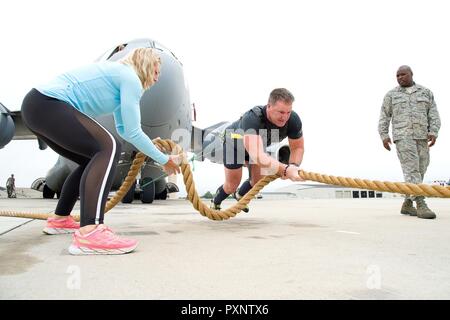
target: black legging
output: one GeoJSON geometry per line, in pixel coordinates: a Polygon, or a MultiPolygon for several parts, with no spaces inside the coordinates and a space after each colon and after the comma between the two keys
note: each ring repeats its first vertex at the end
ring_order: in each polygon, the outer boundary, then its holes
{"type": "Polygon", "coordinates": [[[113,180],[119,155],[121,150],[119,142],[103,127],[97,122],[63,101],[46,96],[33,88],[25,97],[22,106],[22,119],[27,126],[37,137],[41,139],[58,154],[75,162],[79,165],[65,180],[55,212],[58,215],[65,216],[70,214],[79,196],[80,204],[81,226],[103,223],[104,209],[113,180]]]}

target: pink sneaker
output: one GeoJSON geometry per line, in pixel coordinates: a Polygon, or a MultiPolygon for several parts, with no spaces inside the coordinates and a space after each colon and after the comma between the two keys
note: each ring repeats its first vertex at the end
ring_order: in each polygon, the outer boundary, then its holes
{"type": "Polygon", "coordinates": [[[120,237],[113,233],[113,231],[103,224],[99,224],[94,230],[84,236],[78,231],[74,232],[72,244],[69,248],[69,252],[74,255],[108,254],[112,255],[128,253],[132,251],[136,248],[138,243],[136,240],[120,237]]]}
{"type": "Polygon", "coordinates": [[[60,219],[54,218],[48,218],[46,227],[43,230],[43,232],[49,235],[64,234],[68,234],[73,233],[77,230],[78,230],[80,226],[79,223],[74,220],[72,216],[68,216],[68,217],[60,219]]]}

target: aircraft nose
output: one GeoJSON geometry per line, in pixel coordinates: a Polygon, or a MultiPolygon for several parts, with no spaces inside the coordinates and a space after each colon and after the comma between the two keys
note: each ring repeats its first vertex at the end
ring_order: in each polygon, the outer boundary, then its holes
{"type": "Polygon", "coordinates": [[[140,102],[141,110],[141,121],[142,125],[152,127],[165,125],[173,121],[174,119],[185,115],[187,109],[189,115],[190,109],[189,92],[185,80],[182,65],[176,59],[164,52],[160,53],[161,61],[161,68],[158,81],[152,86],[144,92],[140,102]]]}

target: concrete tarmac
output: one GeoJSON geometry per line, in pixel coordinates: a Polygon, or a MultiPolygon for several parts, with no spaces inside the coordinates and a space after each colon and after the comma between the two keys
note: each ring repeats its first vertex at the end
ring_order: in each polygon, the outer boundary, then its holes
{"type": "MultiPolygon", "coordinates": [[[[155,201],[152,205],[134,204],[119,204],[105,215],[105,223],[118,233],[140,240],[138,248],[130,254],[115,256],[73,256],[68,253],[72,235],[43,235],[44,221],[0,217],[0,299],[212,299],[446,299],[450,299],[450,208],[448,199],[428,199],[428,204],[437,214],[437,220],[427,220],[401,215],[399,211],[402,199],[314,199],[252,200],[249,213],[241,213],[236,217],[226,221],[212,221],[202,216],[185,200],[155,201]]],[[[0,199],[0,210],[36,212],[53,212],[57,200],[31,199],[0,199]]],[[[224,207],[234,204],[232,200],[226,200],[224,207]]]]}

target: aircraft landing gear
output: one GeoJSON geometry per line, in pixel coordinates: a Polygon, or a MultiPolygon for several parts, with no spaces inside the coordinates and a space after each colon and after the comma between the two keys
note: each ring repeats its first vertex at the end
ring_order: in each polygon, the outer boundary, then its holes
{"type": "Polygon", "coordinates": [[[121,202],[124,203],[132,203],[132,200],[133,202],[135,196],[136,182],[134,182],[132,186],[130,188],[126,194],[122,199],[121,202]]]}
{"type": "Polygon", "coordinates": [[[138,185],[135,181],[121,201],[123,203],[132,203],[134,199],[140,199],[144,203],[152,203],[155,199],[155,185],[154,181],[150,178],[145,178],[140,180],[138,185]]]}
{"type": "Polygon", "coordinates": [[[166,187],[163,191],[155,195],[155,199],[162,200],[166,200],[168,196],[168,192],[166,187]]]}
{"type": "Polygon", "coordinates": [[[150,178],[145,178],[143,179],[142,180],[142,184],[141,199],[142,203],[151,203],[154,201],[155,197],[155,185],[154,181],[150,178]]]}
{"type": "Polygon", "coordinates": [[[51,189],[45,184],[44,183],[43,192],[43,198],[46,199],[53,199],[55,195],[55,191],[54,191],[51,189]]]}

